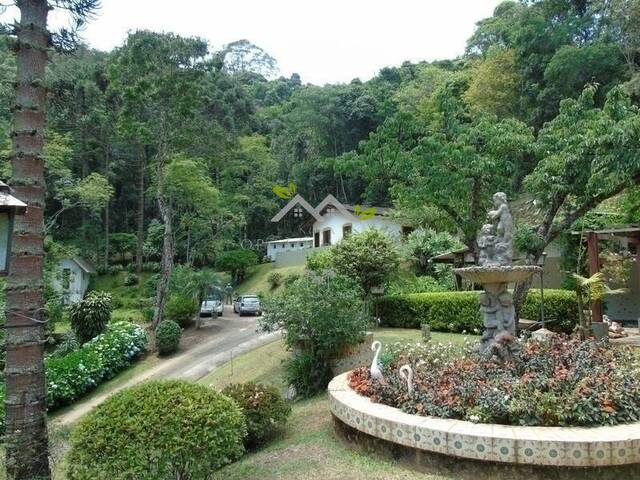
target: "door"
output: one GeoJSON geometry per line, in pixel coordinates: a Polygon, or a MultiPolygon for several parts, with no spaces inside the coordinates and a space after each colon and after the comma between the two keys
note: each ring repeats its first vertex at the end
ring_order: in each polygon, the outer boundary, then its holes
{"type": "Polygon", "coordinates": [[[322,244],[323,246],[327,245],[331,245],[331,230],[324,230],[323,233],[323,239],[322,244]]]}
{"type": "Polygon", "coordinates": [[[320,247],[320,234],[319,232],[315,232],[314,235],[314,248],[316,248],[320,247]]]}

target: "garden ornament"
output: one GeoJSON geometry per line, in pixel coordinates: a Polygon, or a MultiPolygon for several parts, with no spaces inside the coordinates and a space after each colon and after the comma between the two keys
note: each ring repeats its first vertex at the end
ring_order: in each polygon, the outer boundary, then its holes
{"type": "Polygon", "coordinates": [[[383,377],[378,358],[381,350],[382,345],[380,341],[374,341],[371,346],[371,350],[375,352],[370,369],[370,374],[371,378],[379,380],[383,380],[383,377]]]}
{"type": "Polygon", "coordinates": [[[399,372],[400,377],[404,379],[407,383],[407,388],[409,396],[413,393],[413,372],[411,367],[407,364],[400,367],[399,372]]]}

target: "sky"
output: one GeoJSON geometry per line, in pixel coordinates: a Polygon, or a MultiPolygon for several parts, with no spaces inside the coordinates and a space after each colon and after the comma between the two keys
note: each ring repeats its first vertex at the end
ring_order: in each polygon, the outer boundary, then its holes
{"type": "Polygon", "coordinates": [[[398,66],[404,61],[430,61],[455,57],[463,53],[466,40],[472,33],[476,22],[491,15],[501,0],[228,0],[102,0],[102,8],[83,33],[84,40],[96,49],[109,50],[122,44],[128,31],[147,29],[206,38],[215,50],[232,41],[246,39],[262,48],[277,59],[281,74],[288,76],[294,72],[299,73],[304,83],[318,84],[348,82],[354,78],[369,79],[385,66],[398,66]]]}

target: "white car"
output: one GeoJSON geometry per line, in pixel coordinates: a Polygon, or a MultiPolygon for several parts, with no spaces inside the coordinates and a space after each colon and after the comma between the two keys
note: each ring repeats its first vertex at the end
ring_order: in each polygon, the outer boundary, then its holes
{"type": "Polygon", "coordinates": [[[201,304],[200,311],[200,317],[205,317],[222,316],[223,312],[223,305],[221,301],[213,298],[205,299],[201,304]]]}
{"type": "Polygon", "coordinates": [[[234,312],[242,316],[246,314],[251,314],[262,315],[261,306],[259,298],[255,295],[245,295],[236,298],[233,304],[234,312]]]}

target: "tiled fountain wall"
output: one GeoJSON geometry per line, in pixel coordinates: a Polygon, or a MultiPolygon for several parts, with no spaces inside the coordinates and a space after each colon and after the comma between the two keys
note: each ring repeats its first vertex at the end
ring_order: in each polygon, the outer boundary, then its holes
{"type": "Polygon", "coordinates": [[[329,385],[329,400],[331,413],[343,423],[370,436],[422,451],[433,452],[466,459],[514,464],[574,467],[601,467],[619,465],[640,464],[640,423],[607,427],[583,428],[548,427],[523,427],[488,424],[476,424],[471,422],[410,415],[388,406],[374,403],[353,391],[348,385],[347,372],[334,378],[329,385]]]}

